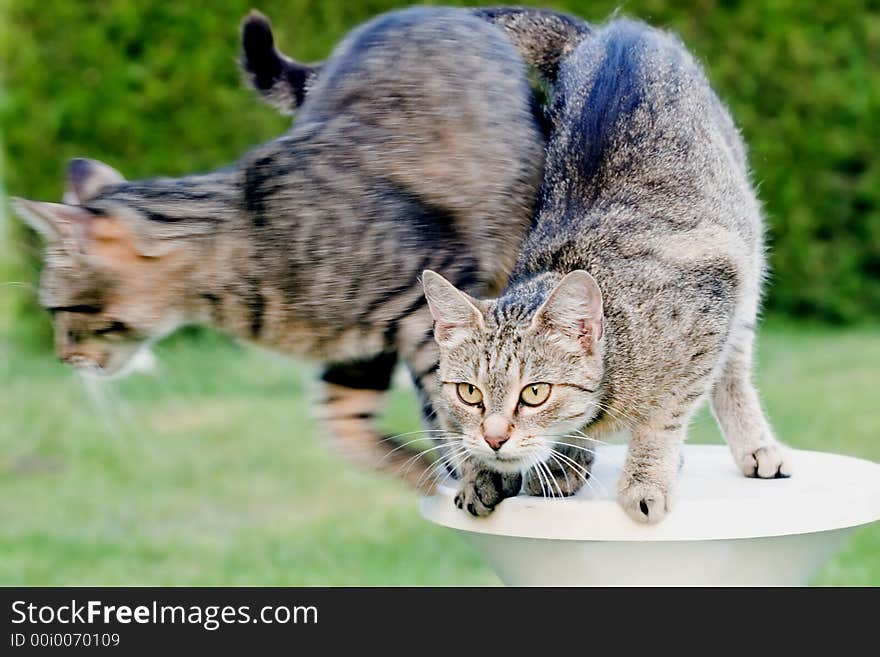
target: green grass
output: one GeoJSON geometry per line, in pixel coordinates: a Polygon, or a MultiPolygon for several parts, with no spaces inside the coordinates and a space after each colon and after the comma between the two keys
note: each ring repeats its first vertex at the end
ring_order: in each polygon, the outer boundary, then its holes
{"type": "MultiPolygon", "coordinates": [[[[154,374],[138,375],[105,386],[103,402],[92,399],[75,374],[42,351],[22,349],[0,340],[0,584],[95,585],[465,585],[498,584],[497,578],[455,534],[420,519],[415,496],[396,483],[341,463],[329,450],[308,414],[312,373],[307,367],[209,335],[197,341],[182,336],[158,347],[159,368],[154,374]]],[[[775,324],[761,337],[759,382],[778,434],[797,447],[840,452],[880,460],[880,411],[875,400],[880,378],[880,330],[869,328],[835,331],[775,324]]],[[[864,530],[815,577],[816,584],[880,585],[880,524],[864,530]]],[[[407,390],[396,391],[387,422],[401,432],[416,426],[415,406],[407,390]]],[[[693,422],[693,441],[718,441],[718,433],[706,413],[693,422]]]]}

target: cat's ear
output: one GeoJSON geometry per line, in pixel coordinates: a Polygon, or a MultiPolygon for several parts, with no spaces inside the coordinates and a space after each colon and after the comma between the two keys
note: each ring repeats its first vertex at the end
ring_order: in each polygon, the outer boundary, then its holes
{"type": "MultiPolygon", "coordinates": [[[[60,243],[65,252],[74,256],[93,256],[108,260],[131,260],[143,256],[151,256],[156,254],[147,253],[130,227],[118,218],[100,215],[79,206],[44,202],[15,198],[13,202],[17,212],[25,221],[52,243],[60,243]]],[[[142,240],[149,244],[149,240],[142,240]]]]}
{"type": "Polygon", "coordinates": [[[37,201],[13,197],[12,202],[17,214],[36,231],[45,237],[49,242],[67,242],[74,243],[84,238],[87,231],[87,223],[90,219],[91,213],[81,208],[70,205],[37,201]]]}
{"type": "Polygon", "coordinates": [[[422,275],[422,282],[428,303],[434,322],[434,338],[441,347],[451,348],[462,342],[469,333],[484,326],[483,317],[478,301],[460,291],[442,276],[430,270],[425,270],[422,275]]]}
{"type": "Polygon", "coordinates": [[[66,177],[67,187],[64,197],[64,203],[72,205],[81,205],[94,198],[107,186],[124,182],[125,178],[116,170],[100,161],[82,158],[71,159],[68,165],[66,177]]]}
{"type": "Polygon", "coordinates": [[[554,329],[570,337],[578,339],[589,349],[603,337],[603,305],[602,294],[596,281],[587,271],[575,270],[564,277],[551,292],[534,316],[532,327],[538,330],[549,328],[554,329]]]}

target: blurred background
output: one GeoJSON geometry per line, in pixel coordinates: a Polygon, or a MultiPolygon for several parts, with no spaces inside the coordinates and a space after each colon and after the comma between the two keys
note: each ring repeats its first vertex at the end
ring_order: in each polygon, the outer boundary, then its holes
{"type": "MultiPolygon", "coordinates": [[[[156,371],[90,388],[52,355],[50,324],[35,302],[41,246],[2,201],[0,222],[0,585],[19,584],[254,584],[267,585],[494,584],[498,580],[457,537],[420,519],[415,496],[396,484],[335,460],[309,416],[311,367],[242,347],[206,330],[182,332],[158,346],[156,371]]],[[[880,460],[880,127],[880,6],[877,0],[738,2],[734,0],[639,0],[570,2],[539,3],[598,23],[615,10],[677,31],[707,67],[710,78],[743,130],[769,226],[771,275],[758,350],[758,382],[779,437],[793,446],[839,452],[880,460]]],[[[303,61],[322,60],[349,29],[372,16],[407,3],[379,0],[351,1],[175,2],[8,0],[0,5],[0,127],[2,134],[0,193],[60,200],[66,161],[75,155],[102,159],[131,179],[204,171],[230,163],[254,145],[278,135],[290,124],[244,87],[237,65],[239,21],[253,5],[271,17],[280,49],[303,61]]],[[[866,529],[814,579],[817,584],[880,584],[880,526],[866,529]]],[[[394,433],[418,428],[416,406],[408,389],[396,391],[385,422],[394,433]]],[[[693,424],[693,442],[720,442],[713,420],[704,411],[693,424]]]]}

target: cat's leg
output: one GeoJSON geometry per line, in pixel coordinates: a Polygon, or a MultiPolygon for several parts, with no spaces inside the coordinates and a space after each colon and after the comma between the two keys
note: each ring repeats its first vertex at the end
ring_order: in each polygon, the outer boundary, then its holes
{"type": "Polygon", "coordinates": [[[746,476],[762,478],[781,478],[791,476],[792,469],[784,448],[775,437],[762,409],[758,394],[751,380],[752,357],[754,334],[751,325],[742,329],[723,368],[722,372],[711,393],[711,408],[737,465],[746,476]]]}
{"type": "Polygon", "coordinates": [[[586,447],[573,445],[566,447],[556,445],[555,452],[543,465],[531,468],[524,476],[523,489],[528,495],[550,497],[565,497],[576,494],[589,480],[591,467],[594,459],[594,452],[586,447]]]}
{"type": "Polygon", "coordinates": [[[489,515],[505,498],[516,496],[522,487],[522,476],[518,473],[501,473],[487,469],[469,460],[461,466],[461,479],[458,492],[453,500],[457,508],[465,510],[473,516],[482,517],[489,515]]]}
{"type": "Polygon", "coordinates": [[[366,468],[381,471],[403,479],[426,493],[429,480],[428,474],[431,463],[421,457],[408,446],[402,446],[376,430],[374,422],[384,404],[391,381],[397,357],[392,351],[369,359],[329,366],[322,375],[323,395],[319,417],[323,423],[335,448],[346,458],[366,468]]]}
{"type": "Polygon", "coordinates": [[[675,486],[681,463],[681,448],[686,436],[687,420],[693,412],[693,402],[686,408],[677,408],[648,423],[632,429],[627,454],[618,487],[618,501],[630,517],[639,522],[652,523],[662,520],[671,508],[675,486]]]}

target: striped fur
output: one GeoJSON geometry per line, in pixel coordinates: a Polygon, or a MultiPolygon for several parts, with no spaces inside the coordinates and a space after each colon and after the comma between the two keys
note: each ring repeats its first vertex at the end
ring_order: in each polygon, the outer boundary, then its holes
{"type": "Polygon", "coordinates": [[[351,33],[335,50],[311,86],[290,132],[256,149],[231,168],[206,175],[126,182],[102,165],[78,166],[76,205],[22,204],[22,212],[50,238],[42,285],[42,301],[54,310],[58,354],[68,362],[107,374],[122,370],[137,349],[184,323],[205,323],[274,350],[327,362],[324,414],[333,439],[355,460],[396,473],[404,461],[411,467],[408,479],[424,482],[433,472],[429,463],[401,460],[406,452],[376,434],[371,423],[390,381],[391,353],[412,370],[430,428],[436,391],[437,347],[430,337],[431,319],[418,280],[422,269],[437,269],[463,289],[481,295],[503,287],[530,220],[543,169],[543,137],[532,111],[532,96],[525,66],[504,31],[462,10],[420,8],[387,13],[351,33]]]}
{"type": "MultiPolygon", "coordinates": [[[[292,114],[301,104],[321,73],[322,64],[303,64],[282,53],[276,48],[269,20],[260,12],[253,10],[243,21],[241,33],[242,49],[240,64],[251,86],[260,93],[265,101],[285,114],[292,114]]],[[[502,28],[524,59],[547,82],[552,83],[555,79],[559,63],[591,29],[589,25],[577,18],[552,11],[518,7],[501,7],[461,10],[463,14],[470,14],[502,28]]]]}
{"type": "MultiPolygon", "coordinates": [[[[544,182],[535,219],[505,291],[496,300],[480,301],[460,294],[439,276],[424,275],[441,349],[440,374],[445,397],[437,404],[442,424],[463,434],[462,444],[486,469],[526,475],[528,492],[550,495],[568,493],[587,479],[593,439],[626,430],[631,440],[618,494],[622,507],[637,521],[661,520],[671,506],[688,420],[707,396],[739,467],[747,476],[784,477],[792,470],[766,419],[750,379],[754,331],[765,267],[762,217],[746,166],[744,145],[727,111],[712,91],[701,69],[676,37],[635,22],[619,19],[595,31],[562,63],[556,92],[555,131],[549,144],[544,182]],[[521,401],[521,390],[538,381],[552,386],[546,401],[532,409],[521,401]],[[469,382],[483,394],[477,406],[457,396],[457,382],[469,382]]],[[[464,501],[487,495],[465,482],[459,496],[464,501]]],[[[477,515],[491,512],[491,505],[476,506],[477,515]]]]}

